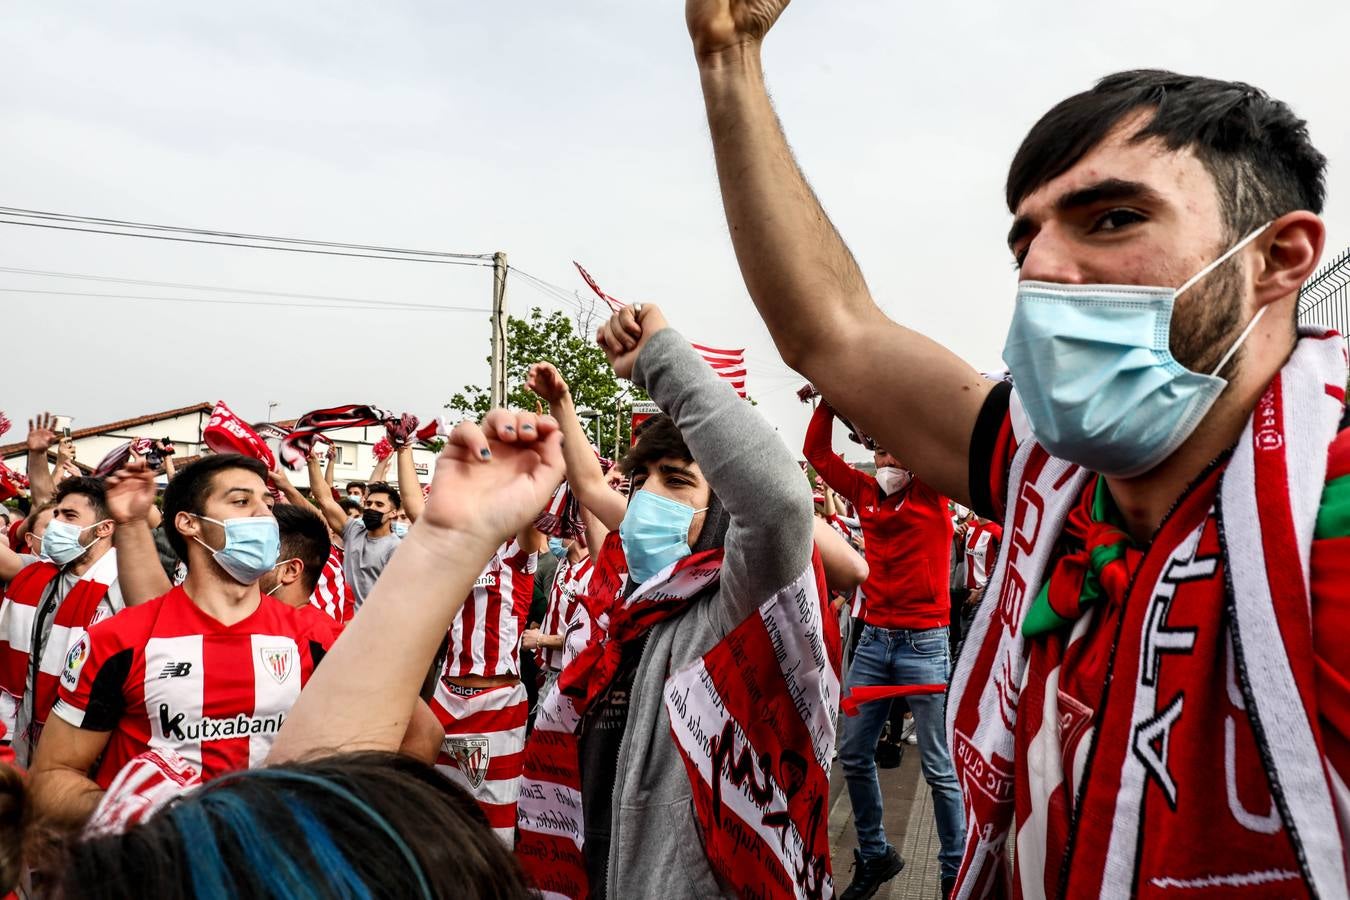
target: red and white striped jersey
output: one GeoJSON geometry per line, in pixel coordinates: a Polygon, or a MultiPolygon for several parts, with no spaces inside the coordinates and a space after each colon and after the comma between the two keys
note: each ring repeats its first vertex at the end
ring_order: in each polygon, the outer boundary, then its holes
{"type": "MultiPolygon", "coordinates": [[[[572,615],[572,609],[577,595],[584,592],[588,587],[593,569],[593,560],[587,552],[575,564],[565,558],[559,562],[550,590],[548,605],[541,631],[548,635],[564,635],[572,615]]],[[[551,669],[561,669],[564,655],[562,648],[544,648],[541,654],[544,665],[551,669]]]]}
{"type": "Polygon", "coordinates": [[[354,600],[343,571],[343,549],[334,546],[320,576],[310,600],[310,604],[320,610],[336,623],[344,624],[350,620],[355,610],[354,600]]]}
{"type": "Polygon", "coordinates": [[[984,587],[993,571],[997,560],[998,546],[1002,536],[1002,528],[993,522],[973,518],[965,535],[966,575],[966,585],[968,589],[975,590],[984,587]]]}
{"type": "Polygon", "coordinates": [[[444,674],[451,677],[472,675],[479,676],[519,675],[519,638],[532,601],[534,573],[537,567],[537,554],[524,552],[514,539],[499,549],[477,580],[471,593],[452,624],[444,674]]]}
{"type": "Polygon", "coordinates": [[[201,611],[180,586],[168,593],[96,625],[69,649],[54,714],[77,728],[112,733],[94,779],[106,789],[123,765],[148,749],[171,750],[201,769],[203,780],[234,770],[261,765],[299,692],[335,638],[335,630],[317,614],[306,615],[265,594],[255,612],[237,624],[226,627],[201,611]]]}

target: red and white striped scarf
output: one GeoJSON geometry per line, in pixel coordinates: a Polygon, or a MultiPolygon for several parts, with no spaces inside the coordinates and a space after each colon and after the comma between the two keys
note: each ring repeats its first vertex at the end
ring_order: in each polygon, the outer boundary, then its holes
{"type": "MultiPolygon", "coordinates": [[[[1189,869],[1186,843],[1148,840],[1144,799],[1149,784],[1202,785],[1216,763],[1208,754],[1167,753],[1168,717],[1181,715],[1186,685],[1155,665],[1160,653],[1184,652],[1185,636],[1146,611],[1125,606],[1109,665],[1108,690],[1094,720],[1060,700],[1061,665],[1090,626],[1091,610],[1070,631],[1028,640],[1021,630],[1029,608],[1054,564],[1069,515],[1092,475],[1028,440],[1017,451],[1010,475],[1005,536],[982,616],[976,619],[953,677],[948,710],[948,735],[966,803],[966,847],[954,898],[1060,895],[1125,897],[1143,889],[1268,887],[1281,895],[1347,896],[1346,849],[1341,835],[1350,824],[1350,795],[1324,755],[1315,703],[1309,584],[1311,541],[1326,474],[1327,453],[1344,406],[1345,347],[1336,335],[1305,333],[1288,362],[1263,395],[1218,483],[1218,498],[1200,526],[1181,536],[1161,531],[1154,545],[1173,549],[1139,587],[1166,601],[1187,581],[1189,614],[1213,630],[1232,629],[1228,658],[1234,670],[1236,709],[1245,711],[1261,752],[1259,764],[1230,770],[1229,794],[1244,798],[1270,791],[1280,812],[1270,831],[1287,833],[1298,871],[1179,882],[1171,874],[1189,869]],[[1204,532],[1218,533],[1219,556],[1199,559],[1198,542],[1204,532]],[[1188,576],[1201,563],[1223,566],[1224,579],[1188,576]],[[1016,828],[1016,880],[1006,843],[1016,828]],[[1070,834],[1056,834],[1052,822],[1069,820],[1070,834]],[[1068,796],[1074,810],[1058,809],[1068,796]],[[1019,714],[1036,717],[1019,726],[1019,714]]],[[[1213,831],[1202,797],[1172,808],[1195,814],[1188,828],[1201,837],[1213,831]]]]}
{"type": "MultiPolygon", "coordinates": [[[[378,407],[358,404],[350,404],[342,406],[318,410],[307,413],[299,418],[290,434],[281,440],[279,446],[282,462],[295,471],[303,467],[315,441],[322,432],[344,428],[384,425],[387,430],[402,429],[409,417],[395,415],[378,407]]],[[[416,418],[407,429],[409,435],[416,429],[416,418]]]]}
{"type": "Polygon", "coordinates": [[[339,548],[333,547],[320,575],[310,599],[310,605],[315,607],[339,624],[345,624],[350,620],[355,610],[343,570],[343,551],[339,548]]]}
{"type": "MultiPolygon", "coordinates": [[[[797,580],[769,599],[703,657],[667,679],[665,705],[674,737],[690,779],[705,852],[715,873],[742,894],[769,897],[827,898],[833,896],[827,826],[828,778],[839,692],[840,640],[830,612],[818,553],[797,580]],[[755,843],[752,850],[744,845],[748,834],[755,843]]],[[[626,598],[621,596],[626,577],[618,535],[610,534],[585,601],[596,622],[596,639],[565,665],[556,690],[542,703],[526,752],[526,771],[520,798],[518,854],[545,898],[585,898],[589,893],[582,853],[584,827],[576,739],[580,718],[613,678],[625,642],[640,636],[657,623],[685,612],[692,598],[719,583],[722,551],[699,553],[667,568],[626,598]]]]}
{"type": "MultiPolygon", "coordinates": [[[[34,690],[31,723],[18,723],[13,738],[24,763],[28,761],[27,750],[36,745],[41,728],[57,698],[60,677],[68,665],[67,652],[93,624],[121,610],[123,603],[117,584],[117,552],[110,549],[72,586],[55,610],[49,635],[41,650],[34,690]]],[[[47,561],[26,566],[11,583],[0,608],[0,688],[20,703],[26,693],[36,618],[49,586],[60,575],[59,567],[47,561]]]]}
{"type": "Polygon", "coordinates": [[[172,801],[202,784],[201,769],[168,747],[148,750],[133,758],[119,772],[101,798],[94,812],[84,826],[83,835],[89,838],[123,833],[133,826],[145,821],[172,801]]]}

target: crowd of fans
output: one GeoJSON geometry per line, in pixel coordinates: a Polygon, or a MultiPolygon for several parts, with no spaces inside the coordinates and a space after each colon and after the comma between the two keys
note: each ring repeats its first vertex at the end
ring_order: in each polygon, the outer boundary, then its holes
{"type": "Polygon", "coordinates": [[[932,797],[941,896],[1347,896],[1350,738],[1350,452],[1345,344],[1333,332],[1294,326],[1295,300],[1322,251],[1323,160],[1290,108],[1247,85],[1152,71],[1119,73],[1054,107],[1029,133],[1008,173],[1009,245],[1021,276],[1002,377],[988,377],[880,313],[855,262],[795,164],[764,87],[759,47],[787,3],[692,0],[687,5],[731,235],[749,291],[785,360],[811,381],[804,464],[652,305],[619,308],[595,335],[616,375],[645,389],[660,409],[617,462],[590,447],[563,373],[540,359],[527,382],[549,413],[502,410],[449,427],[430,485],[420,484],[412,458],[417,421],[360,405],[313,412],[273,452],[252,428],[228,420],[225,448],[176,465],[171,447],[144,441],[118,449],[87,476],[47,413],[28,422],[26,486],[5,469],[0,552],[0,889],[48,897],[833,897],[830,834],[830,770],[844,778],[857,840],[844,900],[873,897],[907,865],[885,832],[880,775],[912,742],[932,797]],[[384,421],[391,451],[366,481],[335,485],[321,432],[354,421],[384,421]],[[831,443],[836,421],[873,454],[871,468],[847,464],[831,443]],[[306,466],[307,492],[287,474],[306,466]]]}

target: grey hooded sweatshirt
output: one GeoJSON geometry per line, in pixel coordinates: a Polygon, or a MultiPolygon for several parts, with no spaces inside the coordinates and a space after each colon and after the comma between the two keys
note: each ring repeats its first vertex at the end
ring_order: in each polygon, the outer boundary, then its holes
{"type": "Polygon", "coordinates": [[[663,698],[666,679],[707,652],[765,601],[799,577],[809,564],[813,546],[813,517],[810,489],[794,458],[772,427],[722,380],[675,330],[666,329],[652,337],[636,361],[633,378],[673,420],[728,519],[721,579],[716,590],[699,596],[682,615],[659,623],[649,631],[633,680],[614,782],[606,890],[608,900],[639,898],[703,898],[733,896],[714,874],[707,859],[693,805],[691,784],[673,737],[663,698]]]}

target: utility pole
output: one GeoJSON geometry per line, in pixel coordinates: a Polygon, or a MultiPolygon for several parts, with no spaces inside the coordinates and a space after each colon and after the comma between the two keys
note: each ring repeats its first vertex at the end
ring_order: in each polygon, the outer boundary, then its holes
{"type": "Polygon", "coordinates": [[[497,252],[493,254],[494,272],[493,308],[491,317],[492,329],[490,400],[492,408],[500,408],[506,406],[507,336],[506,290],[507,264],[507,257],[505,252],[497,252]]]}

